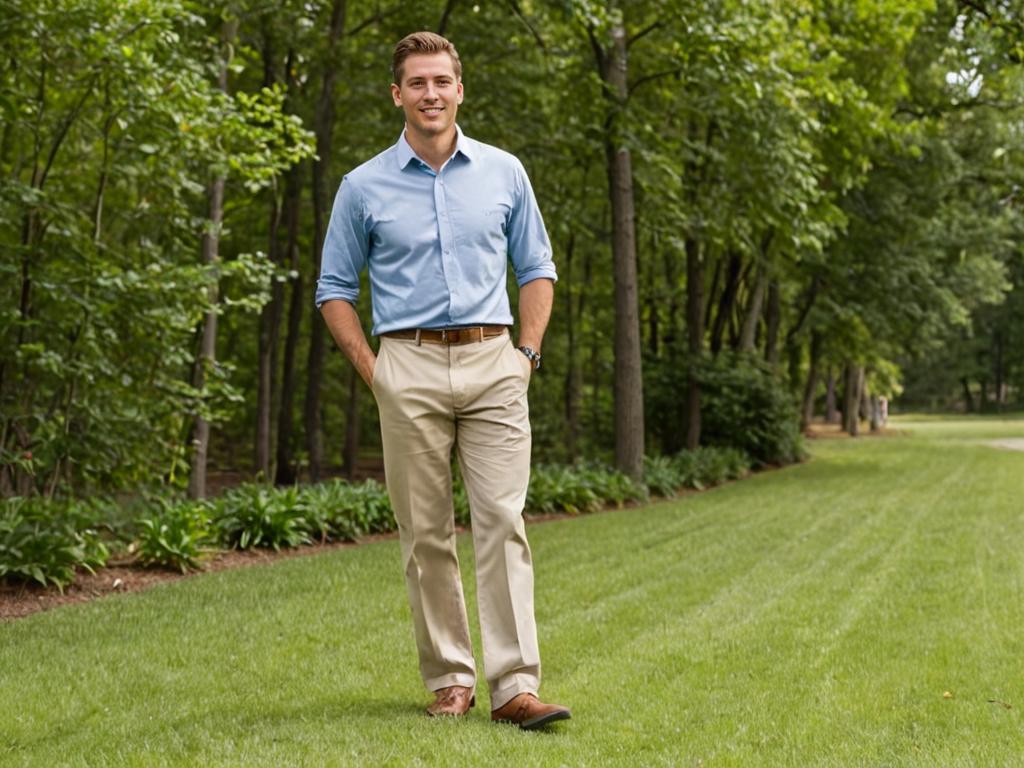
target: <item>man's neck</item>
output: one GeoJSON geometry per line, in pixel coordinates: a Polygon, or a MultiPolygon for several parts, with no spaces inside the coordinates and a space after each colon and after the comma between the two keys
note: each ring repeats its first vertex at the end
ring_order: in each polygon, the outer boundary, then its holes
{"type": "Polygon", "coordinates": [[[457,131],[453,125],[452,131],[432,136],[424,136],[410,130],[407,124],[405,131],[406,140],[415,153],[432,167],[435,172],[439,172],[441,168],[454,153],[457,145],[457,131]]]}

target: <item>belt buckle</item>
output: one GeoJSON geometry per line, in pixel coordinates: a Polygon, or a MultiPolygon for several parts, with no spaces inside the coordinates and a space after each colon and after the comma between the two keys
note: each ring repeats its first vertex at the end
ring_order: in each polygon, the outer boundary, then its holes
{"type": "Polygon", "coordinates": [[[448,329],[441,329],[441,343],[444,344],[449,343],[449,333],[448,329]]]}

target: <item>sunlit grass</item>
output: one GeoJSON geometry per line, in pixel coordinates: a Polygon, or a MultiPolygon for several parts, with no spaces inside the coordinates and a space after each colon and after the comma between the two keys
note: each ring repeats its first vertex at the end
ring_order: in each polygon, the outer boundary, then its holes
{"type": "MultiPolygon", "coordinates": [[[[0,625],[0,765],[286,766],[291,765],[878,765],[1019,765],[1024,753],[1024,683],[1019,662],[1024,656],[1024,454],[984,445],[989,440],[1024,437],[1024,420],[902,419],[893,424],[906,437],[812,440],[813,461],[668,503],[530,526],[537,578],[537,606],[547,697],[573,707],[574,719],[543,734],[490,724],[486,696],[463,722],[433,721],[420,714],[428,699],[419,682],[396,541],[259,567],[205,575],[140,594],[117,596],[0,625]]],[[[468,537],[460,543],[470,605],[474,600],[468,537]]]]}

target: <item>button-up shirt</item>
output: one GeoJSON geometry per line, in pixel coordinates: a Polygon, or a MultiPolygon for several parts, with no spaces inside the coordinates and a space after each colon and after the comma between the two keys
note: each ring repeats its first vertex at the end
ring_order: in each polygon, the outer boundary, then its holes
{"type": "Polygon", "coordinates": [[[539,278],[557,279],[550,243],[530,182],[520,161],[508,152],[468,138],[458,129],[455,152],[437,173],[416,155],[403,134],[396,144],[344,176],[337,194],[323,248],[322,267],[316,294],[316,305],[338,298],[354,304],[359,296],[359,273],[368,264],[373,313],[373,335],[410,328],[446,328],[479,325],[512,325],[512,318],[506,286],[506,265],[511,262],[519,286],[539,278]]]}

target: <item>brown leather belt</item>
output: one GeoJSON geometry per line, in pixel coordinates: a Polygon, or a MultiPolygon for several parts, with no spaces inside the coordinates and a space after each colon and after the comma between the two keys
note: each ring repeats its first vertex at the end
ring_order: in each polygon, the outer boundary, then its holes
{"type": "Polygon", "coordinates": [[[507,326],[473,326],[475,327],[448,329],[412,329],[387,332],[381,335],[390,338],[415,340],[417,344],[426,343],[454,345],[458,345],[483,341],[484,339],[506,334],[507,326]]]}

